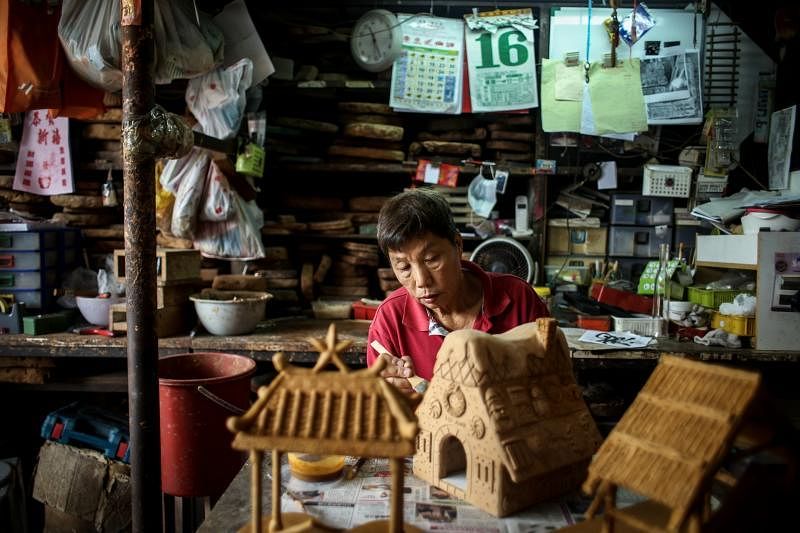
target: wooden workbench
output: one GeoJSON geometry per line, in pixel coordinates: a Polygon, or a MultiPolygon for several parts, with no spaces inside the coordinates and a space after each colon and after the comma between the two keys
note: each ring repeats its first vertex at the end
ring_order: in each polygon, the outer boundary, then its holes
{"type": "MultiPolygon", "coordinates": [[[[125,391],[127,387],[125,368],[126,338],[59,333],[38,336],[0,335],[0,365],[7,367],[17,362],[21,365],[54,367],[59,370],[51,372],[55,378],[32,386],[64,390],[125,391]],[[92,359],[92,364],[76,364],[75,359],[92,359]]],[[[207,334],[159,339],[159,352],[161,356],[192,351],[210,351],[234,353],[247,356],[259,361],[270,361],[275,352],[283,352],[290,361],[296,363],[314,363],[317,355],[306,339],[324,337],[330,321],[294,317],[269,320],[261,323],[254,333],[241,336],[214,336],[207,334]]],[[[575,369],[654,366],[661,352],[709,362],[722,362],[755,368],[795,367],[800,358],[800,352],[778,352],[712,347],[666,339],[642,349],[605,349],[601,346],[579,343],[577,330],[566,329],[575,369]]],[[[343,354],[346,364],[355,367],[364,366],[369,322],[361,320],[341,320],[336,322],[339,338],[354,341],[343,354]]],[[[28,386],[0,382],[0,386],[28,386]]]]}

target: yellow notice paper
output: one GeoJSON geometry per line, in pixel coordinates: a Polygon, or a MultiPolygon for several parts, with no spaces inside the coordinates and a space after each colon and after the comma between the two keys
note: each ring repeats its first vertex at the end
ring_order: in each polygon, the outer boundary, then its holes
{"type": "Polygon", "coordinates": [[[585,81],[584,74],[584,70],[582,66],[575,66],[569,67],[560,61],[555,63],[555,100],[582,101],[585,81]]]}
{"type": "Polygon", "coordinates": [[[595,134],[640,132],[647,130],[647,116],[641,82],[639,59],[630,59],[613,68],[604,68],[601,63],[593,63],[590,68],[589,79],[589,86],[595,130],[595,134]]]}
{"type": "MultiPolygon", "coordinates": [[[[541,75],[540,106],[541,110],[542,125],[544,132],[578,132],[580,128],[581,114],[581,101],[583,90],[582,77],[578,78],[582,81],[579,85],[581,97],[577,101],[569,100],[560,100],[556,98],[557,72],[559,65],[564,67],[563,60],[544,59],[542,60],[541,75]]],[[[582,67],[568,67],[577,69],[579,76],[583,75],[582,67]]]]}

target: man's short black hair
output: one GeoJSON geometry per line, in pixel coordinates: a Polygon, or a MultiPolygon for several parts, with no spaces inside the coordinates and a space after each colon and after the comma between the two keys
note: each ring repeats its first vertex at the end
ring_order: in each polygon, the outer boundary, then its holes
{"type": "Polygon", "coordinates": [[[459,233],[454,221],[450,207],[446,199],[440,194],[431,189],[421,188],[409,190],[393,197],[383,206],[379,214],[377,226],[377,240],[382,251],[388,255],[388,250],[398,250],[412,240],[428,232],[456,244],[456,240],[459,233]]]}

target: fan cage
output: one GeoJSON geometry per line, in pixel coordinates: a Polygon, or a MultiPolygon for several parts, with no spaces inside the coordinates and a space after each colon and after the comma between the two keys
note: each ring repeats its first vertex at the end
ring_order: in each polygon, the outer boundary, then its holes
{"type": "Polygon", "coordinates": [[[533,276],[533,261],[530,253],[522,244],[515,240],[507,237],[493,237],[480,244],[472,253],[470,259],[487,272],[500,272],[512,274],[530,283],[533,276]]]}

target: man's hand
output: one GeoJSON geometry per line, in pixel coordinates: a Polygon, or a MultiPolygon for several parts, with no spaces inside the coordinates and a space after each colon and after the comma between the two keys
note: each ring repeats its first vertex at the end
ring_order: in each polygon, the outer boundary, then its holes
{"type": "Polygon", "coordinates": [[[413,364],[410,357],[404,356],[398,358],[387,353],[383,353],[379,356],[384,359],[387,363],[380,375],[406,395],[413,395],[415,392],[407,378],[415,376],[413,364]]]}

